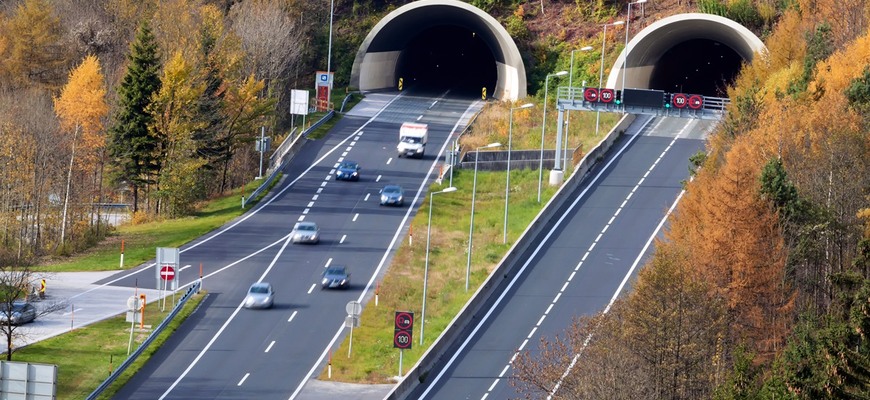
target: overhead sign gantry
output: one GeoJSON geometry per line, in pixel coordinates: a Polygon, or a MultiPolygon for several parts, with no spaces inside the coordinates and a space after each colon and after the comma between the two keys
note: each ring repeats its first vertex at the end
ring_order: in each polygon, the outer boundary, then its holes
{"type": "Polygon", "coordinates": [[[560,113],[567,110],[593,111],[638,114],[684,118],[706,119],[717,120],[722,117],[729,102],[728,98],[713,97],[687,93],[671,93],[660,90],[638,89],[617,90],[608,88],[580,87],[559,87],[558,92],[557,107],[560,113]]]}

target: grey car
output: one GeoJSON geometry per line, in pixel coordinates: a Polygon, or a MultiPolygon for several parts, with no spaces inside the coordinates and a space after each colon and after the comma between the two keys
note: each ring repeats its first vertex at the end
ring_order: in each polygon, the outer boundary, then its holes
{"type": "Polygon", "coordinates": [[[293,243],[306,243],[315,244],[319,243],[320,234],[317,224],[313,222],[299,222],[294,225],[294,227],[291,233],[291,239],[293,243]]]}
{"type": "Polygon", "coordinates": [[[251,285],[244,302],[244,308],[272,308],[274,301],[274,291],[271,284],[264,282],[258,282],[251,285]]]}
{"type": "Polygon", "coordinates": [[[322,274],[321,289],[333,288],[338,289],[345,289],[349,287],[350,283],[350,275],[347,271],[346,267],[342,266],[331,266],[322,274]]]}
{"type": "Polygon", "coordinates": [[[36,308],[32,303],[21,301],[16,301],[11,304],[5,303],[0,305],[0,323],[4,324],[21,325],[35,320],[37,312],[36,308]]]}
{"type": "Polygon", "coordinates": [[[380,205],[391,205],[402,206],[404,203],[404,193],[402,187],[398,185],[386,185],[380,192],[380,205]]]}

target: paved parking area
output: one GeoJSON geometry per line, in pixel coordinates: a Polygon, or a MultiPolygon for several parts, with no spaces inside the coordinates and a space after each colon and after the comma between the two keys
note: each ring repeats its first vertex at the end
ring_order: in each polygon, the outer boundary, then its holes
{"type": "Polygon", "coordinates": [[[32,300],[39,310],[56,309],[50,313],[38,316],[34,322],[18,327],[14,346],[19,347],[56,336],[70,331],[126,312],[128,298],[144,293],[149,303],[159,298],[160,290],[140,288],[136,290],[130,288],[101,285],[95,283],[118,272],[114,271],[95,272],[54,273],[46,276],[46,299],[32,300]]]}

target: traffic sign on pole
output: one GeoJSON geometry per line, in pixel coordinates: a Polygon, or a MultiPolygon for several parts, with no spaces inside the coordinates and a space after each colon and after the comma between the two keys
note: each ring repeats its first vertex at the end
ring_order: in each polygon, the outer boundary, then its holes
{"type": "Polygon", "coordinates": [[[584,97],[584,100],[588,102],[597,102],[598,100],[598,89],[596,88],[585,88],[583,93],[584,97]]]}
{"type": "Polygon", "coordinates": [[[688,104],[688,97],[686,94],[682,93],[677,93],[672,95],[671,102],[674,107],[681,109],[687,106],[688,104]]]}
{"type": "Polygon", "coordinates": [[[163,266],[162,266],[160,271],[160,275],[162,279],[168,281],[172,281],[175,277],[175,271],[173,267],[169,265],[165,265],[163,266]]]}
{"type": "Polygon", "coordinates": [[[600,89],[599,94],[599,101],[603,103],[608,103],[612,102],[615,98],[615,93],[613,89],[600,89]]]}
{"type": "Polygon", "coordinates": [[[413,341],[412,338],[414,315],[412,312],[396,311],[394,321],[394,336],[393,340],[394,348],[405,349],[411,349],[413,341]]]}

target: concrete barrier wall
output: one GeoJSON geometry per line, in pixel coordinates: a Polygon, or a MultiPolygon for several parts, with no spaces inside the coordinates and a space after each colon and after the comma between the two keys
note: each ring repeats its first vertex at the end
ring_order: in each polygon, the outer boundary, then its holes
{"type": "Polygon", "coordinates": [[[526,254],[535,243],[530,239],[556,222],[555,214],[573,199],[565,195],[579,188],[586,175],[595,163],[602,159],[604,155],[635,119],[635,115],[626,115],[620,121],[596,147],[589,151],[577,165],[574,173],[550,200],[517,240],[483,284],[478,289],[438,338],[404,377],[385,398],[385,400],[403,399],[424,380],[432,369],[443,357],[452,355],[457,349],[455,347],[462,337],[467,336],[475,324],[495,301],[499,294],[503,292],[525,259],[526,254]]]}

